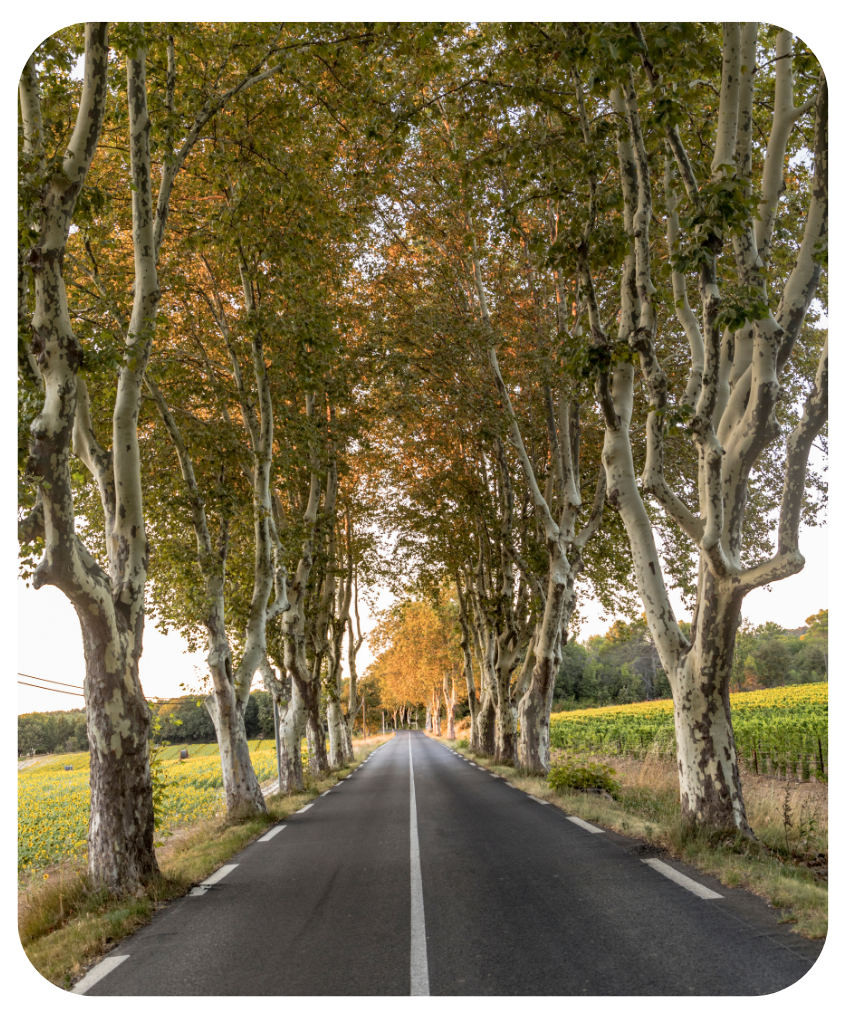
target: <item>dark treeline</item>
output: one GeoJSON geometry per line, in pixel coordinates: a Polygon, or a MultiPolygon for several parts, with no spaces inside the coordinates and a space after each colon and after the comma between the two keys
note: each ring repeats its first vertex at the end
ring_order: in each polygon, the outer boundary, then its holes
{"type": "MultiPolygon", "coordinates": [[[[574,641],[566,645],[555,688],[553,709],[557,711],[609,704],[621,704],[670,697],[670,688],[645,621],[641,619],[632,623],[616,621],[604,636],[594,636],[582,643],[574,641]]],[[[828,611],[823,610],[807,619],[804,627],[788,630],[771,621],[760,626],[742,625],[737,636],[731,683],[732,691],[746,691],[782,685],[827,681],[828,611]]]]}
{"type": "Polygon", "coordinates": [[[18,756],[49,753],[87,751],[89,747],[86,726],[86,716],[83,708],[67,711],[41,712],[18,715],[18,756]]]}
{"type": "MultiPolygon", "coordinates": [[[[84,710],[40,712],[18,715],[18,756],[40,754],[88,751],[89,747],[84,710]]],[[[155,737],[156,743],[210,743],[216,741],[214,726],[201,698],[194,695],[151,707],[161,723],[155,737]]],[[[253,690],[245,710],[245,726],[248,739],[273,738],[274,730],[271,697],[265,690],[253,690]]],[[[367,721],[369,735],[381,730],[381,712],[368,706],[367,721]]]]}

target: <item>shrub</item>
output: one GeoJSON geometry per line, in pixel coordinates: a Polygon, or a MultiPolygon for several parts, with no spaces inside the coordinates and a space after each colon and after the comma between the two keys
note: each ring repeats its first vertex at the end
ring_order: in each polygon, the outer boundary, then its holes
{"type": "Polygon", "coordinates": [[[620,792],[620,784],[615,779],[616,770],[607,765],[577,758],[569,759],[551,769],[548,776],[549,787],[554,790],[571,789],[598,789],[606,791],[615,796],[620,792]]]}

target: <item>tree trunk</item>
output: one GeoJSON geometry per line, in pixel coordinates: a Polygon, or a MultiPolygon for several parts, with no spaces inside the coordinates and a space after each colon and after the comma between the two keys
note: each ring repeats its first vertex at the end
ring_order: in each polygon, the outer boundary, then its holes
{"type": "Polygon", "coordinates": [[[326,739],[324,730],[320,720],[319,709],[319,688],[316,682],[310,682],[305,698],[306,734],[309,753],[309,772],[315,775],[320,775],[328,772],[329,766],[326,748],[326,739]]]}
{"type": "Polygon", "coordinates": [[[352,762],[354,759],[354,754],[352,736],[355,717],[345,717],[341,727],[343,746],[344,762],[352,762]]]}
{"type": "Polygon", "coordinates": [[[434,735],[439,737],[441,734],[440,719],[440,698],[433,698],[433,700],[431,712],[434,735]]]}
{"type": "MultiPolygon", "coordinates": [[[[214,694],[206,698],[205,705],[214,724],[220,756],[227,817],[230,821],[243,819],[258,814],[266,814],[267,810],[263,795],[251,761],[245,727],[243,706],[239,703],[230,679],[219,666],[212,670],[212,677],[215,688],[214,694]]],[[[227,657],[224,665],[231,665],[227,657]]]]}
{"type": "Polygon", "coordinates": [[[429,732],[433,730],[432,719],[432,713],[431,708],[428,704],[426,707],[425,727],[425,731],[429,732]]]}
{"type": "Polygon", "coordinates": [[[447,702],[447,738],[454,741],[456,739],[455,722],[455,702],[447,702]]]}
{"type": "Polygon", "coordinates": [[[681,806],[683,815],[699,823],[718,828],[736,828],[747,834],[752,833],[747,820],[741,788],[736,748],[732,729],[729,690],[736,632],[740,622],[740,598],[724,595],[707,570],[703,570],[698,607],[691,632],[692,646],[669,675],[673,695],[681,806]]]}
{"type": "Polygon", "coordinates": [[[331,697],[327,704],[327,724],[330,744],[329,749],[328,764],[331,770],[337,770],[344,766],[346,759],[344,740],[344,731],[346,727],[339,701],[331,697]]]}
{"type": "Polygon", "coordinates": [[[512,764],[516,763],[517,734],[510,693],[510,669],[498,667],[495,673],[496,677],[497,691],[494,716],[495,720],[495,745],[494,760],[499,763],[512,764]]]}
{"type": "Polygon", "coordinates": [[[138,675],[139,645],[137,655],[127,648],[135,642],[111,632],[105,620],[91,620],[80,615],[86,663],[86,722],[91,751],[90,780],[91,804],[88,843],[90,876],[96,884],[107,886],[117,894],[133,894],[159,875],[154,846],[154,820],[149,753],[150,712],[142,693],[138,675]]]}
{"type": "Polygon", "coordinates": [[[279,741],[281,784],[279,793],[286,794],[302,791],[304,786],[301,750],[301,744],[305,727],[302,700],[295,683],[291,683],[291,698],[285,707],[279,707],[279,741]]]}
{"type": "Polygon", "coordinates": [[[521,699],[518,708],[520,731],[518,745],[518,764],[521,769],[533,774],[548,774],[550,764],[549,721],[556,677],[561,653],[552,656],[536,657],[530,685],[521,699]]]}
{"type": "Polygon", "coordinates": [[[495,706],[489,689],[483,689],[482,696],[476,719],[476,751],[481,754],[493,757],[495,750],[494,730],[495,718],[495,706]]]}

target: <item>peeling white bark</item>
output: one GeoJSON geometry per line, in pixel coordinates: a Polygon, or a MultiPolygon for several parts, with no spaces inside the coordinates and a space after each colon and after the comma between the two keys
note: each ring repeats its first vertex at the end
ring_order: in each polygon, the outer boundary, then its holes
{"type": "MultiPolygon", "coordinates": [[[[648,516],[635,477],[631,439],[634,373],[629,364],[619,364],[612,377],[613,408],[607,408],[603,457],[610,499],[619,511],[628,535],[637,585],[649,626],[673,692],[682,808],[685,815],[704,824],[748,831],[731,725],[728,685],[742,598],[750,589],[800,570],[798,527],[809,446],[827,418],[827,343],[802,420],[789,438],[777,553],[770,561],[743,569],[741,558],[747,481],[759,454],[779,435],[775,412],[779,389],[778,374],[790,352],[820,275],[813,251],[827,233],[827,90],[822,77],[816,103],[814,188],[800,251],[777,316],[757,320],[735,334],[719,334],[715,324],[721,303],[717,256],[721,244],[705,239],[714,254],[702,259],[699,275],[702,332],[692,315],[683,278],[673,278],[677,315],[689,342],[692,363],[685,398],[696,397],[691,429],[698,456],[699,515],[682,505],[664,478],[662,409],[666,404],[666,382],[655,353],[648,244],[643,241],[649,223],[638,215],[648,197],[649,168],[641,151],[634,89],[617,98],[617,108],[627,110],[627,129],[618,139],[626,230],[632,241],[621,279],[620,335],[637,351],[651,406],[647,424],[647,455],[642,484],[700,547],[700,560],[696,606],[689,642],[679,630],[668,598],[648,516]]],[[[756,24],[724,26],[720,108],[712,176],[715,181],[735,167],[742,175],[750,172],[756,24]]],[[[763,184],[760,223],[751,219],[732,244],[739,279],[766,292],[762,266],[769,253],[789,129],[803,111],[793,109],[789,35],[781,32],[778,40],[777,95],[763,184]]],[[[669,131],[667,140],[690,197],[697,201],[698,189],[678,134],[669,131]]],[[[670,166],[665,166],[669,249],[674,250],[678,232],[670,166]]],[[[659,80],[646,55],[643,63],[654,87],[659,80]]]]}

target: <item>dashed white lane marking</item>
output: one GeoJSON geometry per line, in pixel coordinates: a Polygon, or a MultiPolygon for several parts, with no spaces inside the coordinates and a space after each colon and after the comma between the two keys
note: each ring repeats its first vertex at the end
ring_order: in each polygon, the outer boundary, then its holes
{"type": "Polygon", "coordinates": [[[418,833],[416,800],[412,752],[412,741],[409,737],[408,743],[410,778],[410,869],[411,891],[411,939],[410,962],[410,996],[429,996],[429,981],[421,866],[418,833]]]}
{"type": "Polygon", "coordinates": [[[283,825],[278,825],[273,828],[263,836],[257,840],[260,842],[268,842],[280,832],[285,829],[287,825],[281,824],[283,825]]]}
{"type": "Polygon", "coordinates": [[[652,858],[640,860],[647,865],[702,899],[719,899],[725,897],[693,880],[661,860],[652,858]]]}
{"type": "Polygon", "coordinates": [[[322,793],[321,792],[321,797],[328,795],[333,789],[330,788],[322,793]]]}
{"type": "Polygon", "coordinates": [[[550,804],[548,800],[542,799],[529,794],[529,798],[535,802],[544,805],[550,804]]]}
{"type": "Polygon", "coordinates": [[[222,867],[210,876],[201,882],[199,886],[195,887],[189,892],[189,896],[199,896],[204,895],[209,888],[218,882],[234,870],[240,864],[229,864],[222,867]]]}
{"type": "Polygon", "coordinates": [[[313,803],[309,803],[301,808],[300,810],[296,811],[296,813],[303,813],[309,809],[313,807],[313,803]]]}
{"type": "Polygon", "coordinates": [[[568,816],[567,819],[589,832],[592,833],[604,833],[604,830],[588,823],[580,818],[572,816],[568,816]]]}
{"type": "Polygon", "coordinates": [[[93,967],[83,979],[72,988],[71,992],[75,994],[84,994],[98,982],[116,968],[130,956],[128,955],[114,955],[105,959],[93,967]]]}

